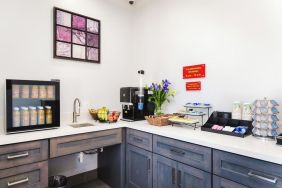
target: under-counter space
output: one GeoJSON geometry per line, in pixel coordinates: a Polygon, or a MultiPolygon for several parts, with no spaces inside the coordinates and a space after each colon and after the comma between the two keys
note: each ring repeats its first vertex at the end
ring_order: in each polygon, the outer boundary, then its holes
{"type": "Polygon", "coordinates": [[[61,128],[52,130],[47,130],[35,132],[24,133],[12,135],[4,135],[3,132],[0,136],[0,145],[5,145],[18,143],[45,139],[78,134],[112,129],[125,127],[150,133],[157,135],[175,139],[182,141],[199,145],[216,149],[241,155],[278,164],[282,164],[282,147],[276,145],[274,141],[265,141],[257,139],[252,136],[249,136],[245,138],[240,138],[206,132],[199,130],[194,130],[188,127],[167,126],[163,127],[158,127],[150,125],[145,121],[131,122],[126,122],[120,121],[114,124],[106,124],[89,121],[88,122],[93,124],[94,122],[95,126],[80,128],[73,128],[65,124],[61,128]]]}

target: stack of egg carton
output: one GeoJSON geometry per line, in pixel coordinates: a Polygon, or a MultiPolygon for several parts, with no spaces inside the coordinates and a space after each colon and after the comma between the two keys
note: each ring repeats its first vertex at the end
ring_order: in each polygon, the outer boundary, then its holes
{"type": "Polygon", "coordinates": [[[253,104],[253,119],[254,119],[253,123],[253,127],[254,127],[252,131],[254,136],[264,138],[275,138],[279,133],[278,134],[279,129],[278,124],[279,119],[277,116],[279,112],[276,108],[280,105],[274,100],[269,100],[265,99],[263,100],[256,100],[253,104]]]}

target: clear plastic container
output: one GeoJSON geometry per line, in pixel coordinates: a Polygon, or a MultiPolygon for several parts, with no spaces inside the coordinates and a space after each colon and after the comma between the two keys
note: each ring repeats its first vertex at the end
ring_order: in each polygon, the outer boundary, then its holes
{"type": "Polygon", "coordinates": [[[21,126],[29,126],[30,122],[29,121],[29,111],[27,107],[21,107],[21,113],[20,111],[21,117],[21,126]]]}
{"type": "Polygon", "coordinates": [[[47,95],[46,85],[45,87],[45,85],[41,85],[40,87],[39,85],[39,98],[42,99],[46,99],[47,95]]]}
{"type": "Polygon", "coordinates": [[[37,121],[38,125],[44,125],[45,123],[45,114],[43,106],[38,106],[37,109],[37,121]]]}
{"type": "Polygon", "coordinates": [[[36,107],[30,106],[29,109],[30,121],[30,125],[37,125],[37,112],[36,107]]]}
{"type": "Polygon", "coordinates": [[[13,85],[12,88],[12,97],[15,98],[19,98],[20,96],[20,85],[13,85]]]}
{"type": "Polygon", "coordinates": [[[46,112],[46,124],[52,124],[52,110],[51,106],[45,106],[46,112]]]}
{"type": "Polygon", "coordinates": [[[54,86],[47,86],[47,98],[50,99],[54,99],[55,94],[55,90],[54,86]]]}
{"type": "Polygon", "coordinates": [[[31,98],[36,99],[39,97],[39,86],[37,85],[33,85],[31,88],[31,98]]]}
{"type": "Polygon", "coordinates": [[[13,110],[13,127],[20,127],[20,122],[21,124],[20,120],[21,122],[20,115],[20,108],[18,107],[14,107],[13,110]]]}
{"type": "Polygon", "coordinates": [[[21,90],[21,98],[29,98],[29,89],[30,89],[29,85],[22,85],[21,90]]]}

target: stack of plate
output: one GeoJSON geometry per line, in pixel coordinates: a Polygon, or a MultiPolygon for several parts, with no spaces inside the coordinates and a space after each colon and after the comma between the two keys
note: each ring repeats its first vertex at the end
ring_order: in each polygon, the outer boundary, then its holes
{"type": "Polygon", "coordinates": [[[278,125],[279,117],[278,119],[277,115],[279,112],[276,107],[280,105],[274,100],[269,100],[265,99],[263,100],[256,100],[253,104],[253,119],[254,119],[253,123],[253,127],[254,127],[252,131],[254,136],[258,137],[267,138],[274,138],[279,135],[278,134],[278,125]]]}

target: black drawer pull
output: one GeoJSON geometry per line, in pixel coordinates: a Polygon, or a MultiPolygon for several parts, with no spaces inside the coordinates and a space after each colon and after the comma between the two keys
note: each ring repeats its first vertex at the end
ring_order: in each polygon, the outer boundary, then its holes
{"type": "Polygon", "coordinates": [[[185,155],[185,152],[180,150],[174,149],[173,148],[169,150],[171,151],[171,152],[181,156],[185,155]]]}
{"type": "Polygon", "coordinates": [[[7,158],[8,160],[20,158],[27,157],[29,156],[29,153],[27,152],[24,153],[15,155],[8,155],[7,158]]]}
{"type": "Polygon", "coordinates": [[[248,172],[248,176],[259,179],[260,180],[261,180],[274,184],[276,184],[278,179],[277,177],[270,178],[262,176],[257,174],[253,171],[252,170],[248,172]]]}
{"type": "Polygon", "coordinates": [[[137,142],[142,143],[143,141],[144,140],[136,137],[132,138],[137,142]]]}
{"type": "Polygon", "coordinates": [[[178,186],[177,184],[178,188],[181,188],[182,184],[181,183],[181,171],[179,170],[177,174],[177,180],[178,184],[177,182],[178,186]]]}
{"type": "Polygon", "coordinates": [[[10,187],[25,183],[29,181],[29,179],[28,178],[24,178],[24,179],[18,181],[12,182],[8,182],[7,186],[10,187]]]}
{"type": "Polygon", "coordinates": [[[147,160],[147,166],[149,172],[151,169],[151,159],[149,157],[147,160]]]}
{"type": "Polygon", "coordinates": [[[176,174],[176,169],[174,168],[172,168],[172,184],[175,185],[176,183],[176,177],[175,172],[176,174]]]}

